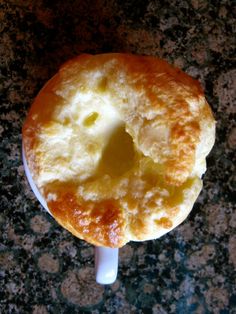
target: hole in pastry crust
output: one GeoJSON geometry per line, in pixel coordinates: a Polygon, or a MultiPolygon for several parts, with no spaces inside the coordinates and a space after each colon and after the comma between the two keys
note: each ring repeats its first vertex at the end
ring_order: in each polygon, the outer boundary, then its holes
{"type": "Polygon", "coordinates": [[[99,82],[97,88],[98,92],[100,93],[104,93],[106,91],[108,83],[108,81],[107,77],[103,77],[99,82]]]}
{"type": "Polygon", "coordinates": [[[94,112],[90,113],[85,119],[84,118],[83,125],[87,127],[91,127],[95,123],[99,116],[100,115],[96,112],[94,112]]]}
{"type": "Polygon", "coordinates": [[[110,175],[112,177],[120,176],[129,170],[134,166],[134,162],[135,152],[132,137],[127,133],[123,124],[116,127],[111,134],[107,144],[103,151],[97,170],[97,174],[101,175],[106,174],[110,175]]]}

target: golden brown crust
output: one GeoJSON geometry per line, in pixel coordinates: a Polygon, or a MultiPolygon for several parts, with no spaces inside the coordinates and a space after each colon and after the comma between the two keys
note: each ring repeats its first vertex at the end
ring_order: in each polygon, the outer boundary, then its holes
{"type": "Polygon", "coordinates": [[[76,230],[76,235],[81,238],[95,245],[101,245],[101,242],[104,246],[117,247],[122,246],[125,238],[125,220],[122,214],[122,210],[114,200],[107,200],[100,202],[93,203],[91,202],[79,202],[75,194],[67,193],[62,193],[57,200],[48,202],[48,205],[53,215],[58,221],[60,223],[73,233],[74,229],[76,230]]]}
{"type": "Polygon", "coordinates": [[[199,83],[178,69],[174,68],[164,61],[153,57],[136,56],[127,54],[105,54],[96,56],[82,55],[64,64],[59,71],[44,87],[34,101],[23,128],[23,141],[26,158],[36,184],[47,201],[48,207],[59,223],[78,237],[96,245],[112,247],[120,247],[130,240],[143,240],[157,237],[171,230],[186,217],[201,189],[201,182],[199,178],[204,171],[201,167],[214,142],[214,119],[199,83]],[[102,115],[106,116],[111,111],[100,128],[105,128],[113,120],[120,125],[111,125],[114,134],[107,140],[108,129],[99,137],[96,132],[92,133],[92,126],[102,115]],[[82,119],[84,110],[90,107],[95,109],[82,119]]]}

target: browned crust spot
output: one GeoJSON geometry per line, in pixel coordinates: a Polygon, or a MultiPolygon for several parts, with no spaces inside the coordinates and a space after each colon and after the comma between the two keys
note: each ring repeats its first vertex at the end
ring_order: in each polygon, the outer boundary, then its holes
{"type": "Polygon", "coordinates": [[[96,245],[98,244],[107,247],[119,247],[123,245],[125,237],[124,233],[125,229],[125,221],[122,210],[113,199],[95,203],[91,202],[78,201],[76,196],[73,193],[69,192],[68,193],[60,195],[56,201],[50,201],[48,204],[50,210],[55,218],[63,222],[63,225],[72,226],[81,237],[85,240],[96,245]]]}
{"type": "Polygon", "coordinates": [[[163,217],[157,220],[155,220],[155,223],[160,226],[166,229],[170,229],[173,225],[171,220],[170,219],[166,217],[163,217]]]}

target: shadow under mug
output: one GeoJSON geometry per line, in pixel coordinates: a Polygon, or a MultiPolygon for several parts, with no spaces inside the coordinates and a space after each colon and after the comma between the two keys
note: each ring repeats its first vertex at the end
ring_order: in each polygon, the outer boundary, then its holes
{"type": "MultiPolygon", "coordinates": [[[[109,248],[105,247],[95,247],[95,272],[96,282],[100,284],[112,284],[116,280],[118,268],[118,249],[109,248]]],[[[53,217],[48,207],[46,202],[40,193],[33,180],[32,176],[28,167],[23,147],[22,148],[22,155],[24,168],[26,176],[30,186],[36,197],[46,211],[53,217]]]]}

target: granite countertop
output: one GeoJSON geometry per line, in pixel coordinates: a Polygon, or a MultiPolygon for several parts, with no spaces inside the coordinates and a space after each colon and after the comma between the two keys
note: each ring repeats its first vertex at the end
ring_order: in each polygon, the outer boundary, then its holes
{"type": "Polygon", "coordinates": [[[235,54],[236,8],[230,0],[215,1],[199,0],[184,1],[170,0],[133,1],[109,0],[86,1],[10,0],[0,2],[0,54],[1,124],[0,129],[1,143],[0,160],[1,164],[0,261],[0,313],[31,313],[35,314],[58,313],[184,313],[236,313],[236,286],[235,281],[236,259],[236,214],[233,193],[235,186],[235,159],[236,137],[235,112],[236,96],[235,92],[236,80],[235,54]],[[92,246],[74,237],[58,225],[40,206],[30,189],[24,174],[21,155],[21,128],[28,109],[38,91],[64,61],[83,52],[95,53],[108,52],[129,52],[160,56],[201,81],[217,121],[217,134],[215,146],[207,160],[208,170],[204,178],[204,188],[188,219],[176,229],[158,240],[139,243],[130,243],[120,250],[120,259],[118,279],[112,286],[100,286],[94,282],[94,250],[92,246]]]}

